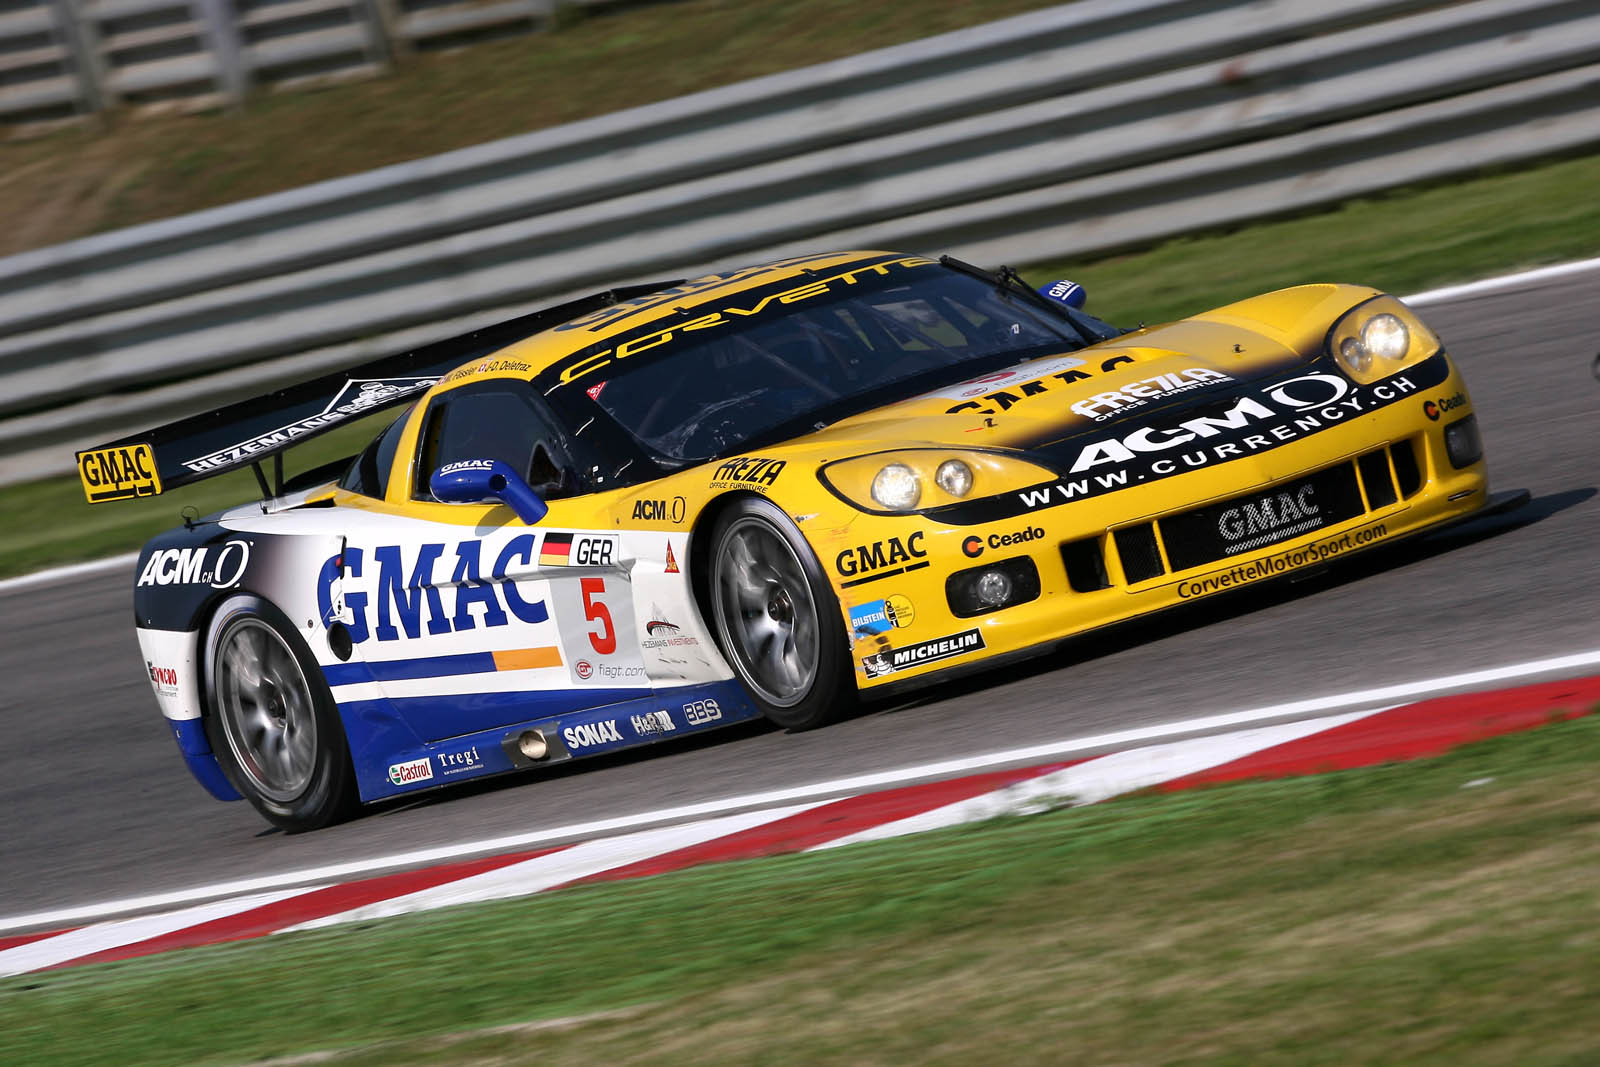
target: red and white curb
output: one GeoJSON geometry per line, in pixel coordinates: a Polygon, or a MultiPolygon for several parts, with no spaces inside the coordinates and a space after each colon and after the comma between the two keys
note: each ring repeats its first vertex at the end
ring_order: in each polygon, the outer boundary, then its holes
{"type": "Polygon", "coordinates": [[[1431,756],[1470,742],[1588,713],[1600,704],[1600,676],[1443,697],[1406,705],[1358,711],[1140,747],[1091,758],[995,771],[832,799],[777,806],[530,851],[524,850],[354,881],[258,892],[169,911],[67,929],[0,937],[0,976],[114,960],[481,901],[517,897],[574,884],[642,877],[720,861],[817,850],[1071,804],[1087,804],[1143,789],[1176,790],[1235,780],[1307,774],[1431,756]]]}

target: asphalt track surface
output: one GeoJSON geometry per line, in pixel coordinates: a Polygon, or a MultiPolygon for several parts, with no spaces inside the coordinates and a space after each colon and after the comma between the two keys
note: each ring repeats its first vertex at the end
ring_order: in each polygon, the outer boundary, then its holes
{"type": "Polygon", "coordinates": [[[969,755],[1584,651],[1600,646],[1600,499],[1600,385],[1591,374],[1600,304],[1600,270],[1431,305],[1424,312],[1467,373],[1487,446],[1494,489],[1525,487],[1535,495],[1526,508],[1351,560],[1323,577],[1207,601],[1139,625],[1082,640],[1048,657],[982,675],[808,734],[789,735],[758,724],[545,772],[458,787],[427,798],[377,808],[349,824],[302,836],[272,831],[248,805],[215,803],[191,780],[156,709],[131,630],[131,576],[101,574],[0,593],[0,724],[0,917],[58,909],[601,819],[969,755]]]}

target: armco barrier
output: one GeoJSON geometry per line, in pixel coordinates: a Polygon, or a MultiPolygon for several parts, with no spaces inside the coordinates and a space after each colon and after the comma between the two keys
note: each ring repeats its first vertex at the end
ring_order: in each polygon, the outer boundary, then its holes
{"type": "Polygon", "coordinates": [[[560,5],[593,8],[615,5],[617,0],[246,0],[3,0],[0,4],[0,124],[42,124],[118,107],[203,108],[236,103],[253,87],[282,88],[373,73],[388,66],[395,54],[483,35],[544,28],[557,19],[560,5]]]}
{"type": "Polygon", "coordinates": [[[583,290],[805,250],[847,246],[947,250],[984,262],[1095,252],[1481,166],[1600,142],[1600,6],[1589,0],[1354,0],[1331,6],[1319,0],[1082,0],[1028,16],[0,260],[0,482],[66,470],[73,448],[298,377],[424,341],[583,290]]]}

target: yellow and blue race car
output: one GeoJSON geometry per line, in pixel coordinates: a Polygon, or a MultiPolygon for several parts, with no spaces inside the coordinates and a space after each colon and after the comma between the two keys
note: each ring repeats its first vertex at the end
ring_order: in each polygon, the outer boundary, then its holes
{"type": "Polygon", "coordinates": [[[79,453],[79,471],[90,502],[149,495],[249,465],[265,499],[163,533],[142,550],[135,576],[136,629],[157,700],[193,773],[219,799],[248,798],[270,821],[291,830],[322,826],[373,800],[695,733],[761,715],[791,730],[821,726],[872,695],[1048,649],[1071,635],[1299,571],[1479,512],[1488,505],[1485,465],[1468,389],[1437,337],[1402,301],[1367,288],[1319,283],[1273,292],[1171,324],[1126,332],[1083,312],[1081,288],[1063,281],[1035,290],[1013,272],[895,253],[857,252],[797,258],[702,278],[601,293],[79,453]],[[357,457],[284,481],[282,451],[353,418],[405,406],[357,457]]]}

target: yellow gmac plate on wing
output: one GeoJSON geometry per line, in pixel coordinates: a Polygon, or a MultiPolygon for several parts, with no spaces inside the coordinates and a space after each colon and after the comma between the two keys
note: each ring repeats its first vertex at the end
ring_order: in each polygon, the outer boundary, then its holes
{"type": "Polygon", "coordinates": [[[78,470],[88,502],[95,503],[138,497],[160,495],[162,488],[152,447],[148,444],[141,443],[95,449],[77,453],[78,470]]]}

